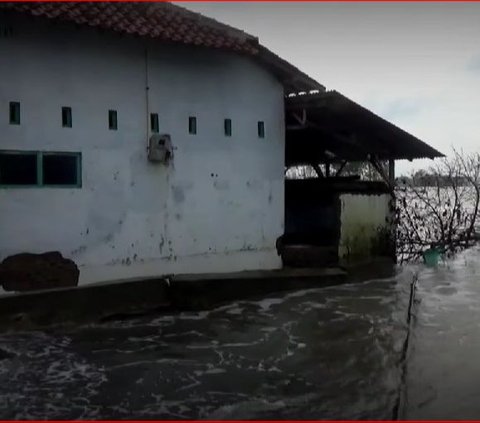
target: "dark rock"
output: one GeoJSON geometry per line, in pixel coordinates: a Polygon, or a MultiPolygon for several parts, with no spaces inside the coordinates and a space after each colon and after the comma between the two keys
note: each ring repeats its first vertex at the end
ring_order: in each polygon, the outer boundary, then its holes
{"type": "Polygon", "coordinates": [[[9,352],[2,349],[0,349],[0,360],[10,359],[15,357],[15,354],[9,352]]]}
{"type": "Polygon", "coordinates": [[[0,286],[7,291],[27,291],[65,287],[78,286],[79,271],[77,266],[72,260],[64,258],[59,252],[48,252],[41,254],[24,253],[6,257],[0,265],[0,286]]]}

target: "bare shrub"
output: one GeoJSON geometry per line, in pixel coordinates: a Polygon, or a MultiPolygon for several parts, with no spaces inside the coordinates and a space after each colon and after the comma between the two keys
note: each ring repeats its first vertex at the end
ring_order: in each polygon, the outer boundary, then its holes
{"type": "Polygon", "coordinates": [[[426,171],[417,172],[409,178],[402,178],[395,191],[396,199],[396,239],[397,253],[400,262],[419,260],[425,250],[433,247],[438,249],[449,256],[474,245],[479,239],[476,228],[480,199],[480,153],[467,155],[454,150],[452,156],[438,161],[426,171]]]}

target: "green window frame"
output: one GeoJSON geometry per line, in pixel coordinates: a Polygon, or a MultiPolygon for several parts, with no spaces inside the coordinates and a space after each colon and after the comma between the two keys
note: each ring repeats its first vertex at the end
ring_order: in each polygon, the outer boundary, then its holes
{"type": "Polygon", "coordinates": [[[62,127],[68,128],[72,128],[72,111],[71,107],[62,107],[62,127]]]}
{"type": "Polygon", "coordinates": [[[157,113],[151,113],[150,116],[150,122],[151,132],[154,133],[158,133],[159,131],[159,117],[157,113]]]}
{"type": "Polygon", "coordinates": [[[232,120],[227,118],[228,119],[224,119],[224,132],[225,136],[230,137],[232,136],[232,120]]]}
{"type": "Polygon", "coordinates": [[[13,125],[20,125],[20,102],[13,101],[9,103],[9,123],[13,125]]]}
{"type": "Polygon", "coordinates": [[[258,121],[257,125],[257,129],[258,137],[261,138],[265,138],[265,125],[264,121],[258,121]]]}
{"type": "Polygon", "coordinates": [[[38,151],[0,150],[0,188],[82,188],[82,152],[38,151]],[[36,161],[35,169],[36,175],[34,183],[3,183],[1,161],[9,156],[34,156],[36,161]],[[45,182],[46,177],[52,177],[48,175],[50,170],[46,164],[49,159],[58,159],[61,157],[66,158],[65,163],[69,162],[74,163],[74,167],[69,172],[74,174],[73,183],[51,183],[45,182]]]}
{"type": "Polygon", "coordinates": [[[109,110],[108,113],[108,122],[109,130],[118,130],[118,115],[116,110],[109,110]]]}
{"type": "Polygon", "coordinates": [[[190,116],[188,122],[188,126],[189,134],[195,135],[196,133],[197,135],[197,118],[194,116],[190,116]]]}

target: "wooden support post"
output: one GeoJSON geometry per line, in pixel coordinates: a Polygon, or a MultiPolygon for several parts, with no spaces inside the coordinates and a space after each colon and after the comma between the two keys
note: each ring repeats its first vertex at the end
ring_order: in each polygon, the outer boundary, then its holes
{"type": "Polygon", "coordinates": [[[337,177],[341,175],[341,174],[348,162],[346,160],[344,161],[343,161],[340,167],[337,171],[335,175],[337,177]]]}
{"type": "MultiPolygon", "coordinates": [[[[369,161],[374,167],[383,180],[389,188],[392,193],[394,189],[394,185],[391,182],[389,177],[386,173],[384,169],[379,162],[376,157],[371,157],[369,161]]],[[[390,166],[389,169],[390,171],[390,166]]]]}
{"type": "Polygon", "coordinates": [[[391,256],[393,257],[395,264],[397,261],[397,226],[395,217],[396,213],[395,179],[395,159],[389,159],[389,179],[391,191],[391,195],[389,211],[390,229],[390,242],[391,256]]]}
{"type": "Polygon", "coordinates": [[[394,186],[395,184],[395,163],[394,159],[390,159],[389,162],[389,180],[391,185],[394,186]]]}
{"type": "Polygon", "coordinates": [[[312,163],[311,165],[316,172],[319,178],[320,178],[324,177],[323,173],[319,165],[315,163],[312,163]]]}
{"type": "Polygon", "coordinates": [[[325,165],[325,174],[327,178],[330,177],[330,162],[326,162],[325,165]]]}

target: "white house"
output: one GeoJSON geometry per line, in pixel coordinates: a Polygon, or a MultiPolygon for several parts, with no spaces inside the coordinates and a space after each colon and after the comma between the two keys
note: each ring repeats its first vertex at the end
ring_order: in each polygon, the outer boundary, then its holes
{"type": "Polygon", "coordinates": [[[277,269],[283,265],[275,245],[285,230],[285,152],[287,135],[285,97],[292,92],[326,91],[323,86],[262,46],[255,37],[174,5],[163,3],[4,3],[0,5],[0,259],[22,252],[58,251],[75,262],[80,270],[80,284],[103,281],[181,273],[230,272],[253,269],[277,269]],[[155,134],[170,136],[173,157],[165,162],[149,161],[149,144],[155,134]]]}
{"type": "Polygon", "coordinates": [[[282,266],[274,244],[284,228],[284,152],[285,148],[284,85],[277,72],[286,70],[312,88],[322,87],[281,60],[272,64],[259,57],[257,39],[171,4],[68,3],[60,4],[4,4],[0,19],[0,150],[0,260],[15,253],[57,250],[77,263],[80,269],[80,283],[160,274],[234,271],[249,269],[273,269],[282,266]],[[147,147],[153,133],[169,134],[175,155],[168,164],[149,162],[147,147]]]}

